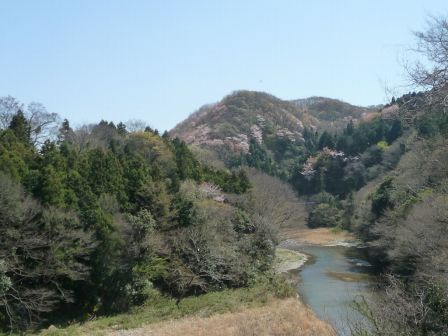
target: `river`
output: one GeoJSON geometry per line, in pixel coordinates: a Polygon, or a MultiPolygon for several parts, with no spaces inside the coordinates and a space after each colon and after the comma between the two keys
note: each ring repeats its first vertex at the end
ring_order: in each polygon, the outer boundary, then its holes
{"type": "Polygon", "coordinates": [[[293,248],[310,256],[309,260],[299,273],[300,277],[300,281],[298,285],[298,291],[303,301],[309,305],[319,318],[330,322],[341,335],[350,335],[350,330],[348,325],[348,321],[363,321],[363,317],[358,313],[349,307],[351,303],[362,295],[367,295],[367,290],[371,281],[372,268],[365,258],[364,249],[354,247],[330,246],[305,246],[293,248]]]}

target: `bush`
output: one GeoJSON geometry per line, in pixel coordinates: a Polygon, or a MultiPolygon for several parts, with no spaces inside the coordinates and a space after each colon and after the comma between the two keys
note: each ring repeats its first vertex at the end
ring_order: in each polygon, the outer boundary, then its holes
{"type": "Polygon", "coordinates": [[[310,212],[307,223],[309,227],[313,228],[320,227],[333,227],[341,225],[343,212],[334,207],[329,204],[325,203],[321,203],[315,208],[310,212]]]}

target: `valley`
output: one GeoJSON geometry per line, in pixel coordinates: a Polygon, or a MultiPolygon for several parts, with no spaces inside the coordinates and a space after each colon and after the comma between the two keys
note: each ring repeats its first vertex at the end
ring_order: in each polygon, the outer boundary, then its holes
{"type": "Polygon", "coordinates": [[[147,1],[143,0],[19,1],[0,1],[0,203],[0,336],[428,336],[448,336],[448,16],[446,0],[404,1],[248,1],[147,1]]]}

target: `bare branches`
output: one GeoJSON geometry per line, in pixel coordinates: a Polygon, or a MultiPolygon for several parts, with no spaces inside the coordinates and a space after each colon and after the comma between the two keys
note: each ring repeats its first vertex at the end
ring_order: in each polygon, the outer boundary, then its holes
{"type": "Polygon", "coordinates": [[[56,138],[58,129],[59,117],[56,113],[52,113],[48,112],[43,104],[34,102],[30,103],[25,110],[24,105],[14,98],[10,96],[0,97],[0,129],[6,129],[10,126],[14,116],[21,112],[26,120],[27,124],[26,129],[27,140],[34,146],[40,146],[48,139],[52,140],[56,138]]]}
{"type": "Polygon", "coordinates": [[[45,140],[55,138],[56,134],[58,130],[58,125],[59,117],[56,113],[52,113],[48,112],[43,104],[34,102],[29,104],[27,110],[27,114],[30,131],[30,141],[33,145],[38,146],[43,144],[45,140]]]}
{"type": "Polygon", "coordinates": [[[417,61],[412,65],[406,67],[407,72],[411,83],[428,91],[428,98],[430,103],[441,103],[444,107],[448,107],[448,19],[440,17],[430,17],[427,22],[428,26],[427,30],[423,32],[415,32],[414,34],[417,39],[417,46],[413,51],[425,57],[426,61],[417,61]]]}
{"type": "Polygon", "coordinates": [[[90,252],[94,246],[90,234],[83,230],[77,217],[69,212],[63,212],[53,208],[44,208],[38,203],[32,200],[16,185],[3,175],[0,176],[0,318],[7,318],[11,327],[24,328],[31,327],[42,319],[45,314],[52,311],[62,303],[71,302],[71,293],[67,284],[86,279],[89,273],[86,263],[90,252]]]}
{"type": "Polygon", "coordinates": [[[278,230],[282,227],[288,227],[301,225],[305,224],[306,211],[303,205],[299,201],[292,188],[277,178],[269,176],[263,173],[258,172],[251,168],[248,173],[253,186],[253,195],[251,205],[253,211],[261,217],[267,219],[273,227],[278,230]]]}
{"type": "Polygon", "coordinates": [[[18,111],[23,109],[23,104],[18,101],[18,100],[11,96],[7,96],[5,97],[1,97],[0,100],[0,129],[4,129],[8,127],[10,125],[13,115],[15,115],[18,111]]]}

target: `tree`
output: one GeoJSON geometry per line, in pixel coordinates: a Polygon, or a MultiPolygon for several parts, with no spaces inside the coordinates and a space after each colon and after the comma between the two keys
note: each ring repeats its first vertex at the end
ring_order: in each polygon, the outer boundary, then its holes
{"type": "Polygon", "coordinates": [[[7,126],[14,131],[17,137],[24,142],[30,143],[34,146],[40,146],[48,139],[54,137],[57,131],[57,123],[59,116],[55,113],[49,113],[42,104],[34,102],[29,104],[26,110],[24,109],[23,105],[13,98],[9,96],[0,98],[0,128],[6,128],[7,126]]]}
{"type": "Polygon", "coordinates": [[[20,329],[29,327],[45,318],[49,313],[73,301],[72,290],[75,284],[86,280],[89,274],[87,266],[87,259],[92,247],[90,234],[83,230],[76,215],[71,212],[64,212],[52,207],[42,208],[39,203],[24,194],[23,190],[4,175],[0,173],[0,324],[9,324],[11,329],[20,329]]]}
{"type": "Polygon", "coordinates": [[[350,120],[346,127],[345,134],[350,135],[352,135],[354,130],[354,124],[352,119],[350,119],[350,120]]]}
{"type": "Polygon", "coordinates": [[[0,129],[3,129],[8,128],[11,122],[13,116],[16,115],[19,110],[23,110],[23,104],[21,104],[18,100],[11,96],[7,96],[5,97],[1,97],[0,100],[0,129]]]}
{"type": "Polygon", "coordinates": [[[339,226],[341,223],[343,212],[332,206],[326,203],[321,203],[315,208],[310,212],[307,224],[310,228],[323,227],[332,227],[339,226]]]}
{"type": "Polygon", "coordinates": [[[44,143],[45,140],[52,138],[57,134],[57,124],[59,117],[56,113],[52,113],[48,112],[43,104],[34,102],[28,105],[27,110],[28,122],[30,129],[30,141],[33,145],[38,146],[44,143]]]}
{"type": "Polygon", "coordinates": [[[64,206],[64,190],[63,185],[62,178],[61,174],[56,171],[52,165],[41,168],[40,176],[37,188],[37,192],[43,204],[57,206],[64,206]]]}
{"type": "Polygon", "coordinates": [[[146,122],[141,120],[134,119],[126,122],[126,129],[127,131],[132,133],[137,132],[142,132],[147,128],[147,124],[146,122]]]}
{"type": "Polygon", "coordinates": [[[20,110],[18,110],[16,114],[12,117],[9,127],[9,129],[13,131],[18,140],[26,144],[30,143],[30,127],[27,120],[24,115],[24,113],[20,110]]]}
{"type": "Polygon", "coordinates": [[[65,141],[70,140],[70,136],[72,139],[74,135],[74,132],[72,128],[70,126],[68,119],[64,119],[59,130],[59,141],[65,141]]]}
{"type": "Polygon", "coordinates": [[[386,177],[372,196],[372,203],[371,207],[372,213],[378,217],[382,215],[386,209],[393,207],[393,203],[391,197],[391,193],[393,189],[393,177],[386,177]]]}
{"type": "Polygon", "coordinates": [[[448,107],[448,19],[441,17],[430,17],[427,22],[428,26],[426,31],[420,32],[414,32],[417,39],[417,47],[413,50],[417,53],[422,55],[426,58],[427,62],[418,61],[411,66],[406,67],[412,84],[430,90],[429,97],[431,101],[443,103],[444,107],[448,107]]]}
{"type": "Polygon", "coordinates": [[[330,148],[334,148],[334,143],[332,135],[328,132],[326,131],[324,131],[320,137],[319,139],[318,146],[319,149],[322,149],[326,147],[330,148]]]}
{"type": "Polygon", "coordinates": [[[277,230],[283,227],[289,227],[304,225],[304,217],[305,209],[298,199],[292,188],[287,184],[279,179],[260,172],[254,169],[248,171],[250,180],[253,186],[250,207],[255,215],[268,221],[277,230]]]}

